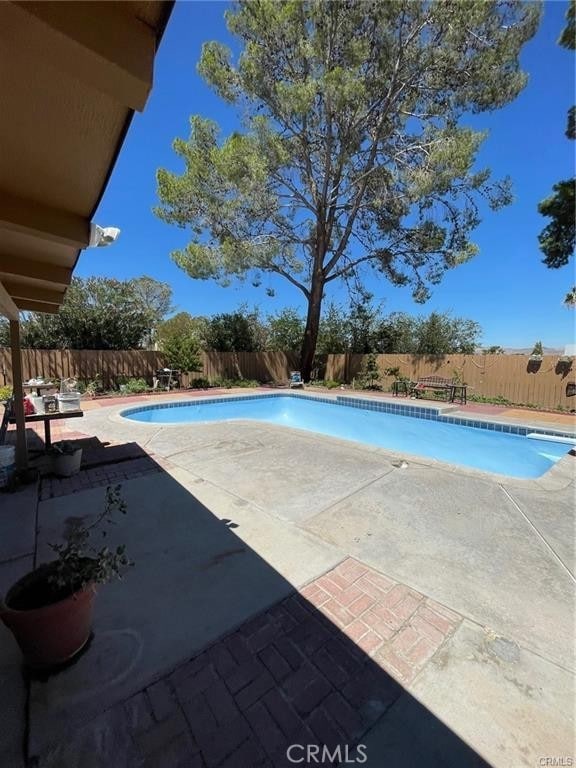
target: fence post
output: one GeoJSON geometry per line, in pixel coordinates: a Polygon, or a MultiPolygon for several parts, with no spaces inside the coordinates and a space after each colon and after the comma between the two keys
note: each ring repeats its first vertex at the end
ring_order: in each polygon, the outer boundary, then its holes
{"type": "Polygon", "coordinates": [[[11,352],[12,373],[13,405],[16,423],[16,463],[19,469],[26,469],[28,464],[26,437],[26,429],[23,398],[22,379],[22,365],[20,343],[20,325],[18,320],[9,320],[11,352]]]}

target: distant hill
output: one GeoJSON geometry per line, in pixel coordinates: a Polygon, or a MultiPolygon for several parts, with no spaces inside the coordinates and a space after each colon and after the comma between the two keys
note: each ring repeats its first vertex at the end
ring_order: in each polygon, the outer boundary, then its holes
{"type": "MultiPolygon", "coordinates": [[[[518,348],[504,347],[504,353],[508,355],[531,355],[533,347],[518,348]]],[[[576,352],[569,351],[565,353],[564,348],[560,348],[544,347],[543,350],[544,355],[556,355],[561,356],[565,354],[569,354],[576,355],[576,352]]],[[[476,354],[483,354],[484,348],[476,348],[476,354]]]]}
{"type": "MultiPolygon", "coordinates": [[[[511,348],[505,347],[505,354],[518,355],[530,355],[532,351],[533,347],[521,348],[511,348]]],[[[544,347],[543,350],[544,355],[562,355],[565,349],[561,348],[556,348],[544,347]]]]}

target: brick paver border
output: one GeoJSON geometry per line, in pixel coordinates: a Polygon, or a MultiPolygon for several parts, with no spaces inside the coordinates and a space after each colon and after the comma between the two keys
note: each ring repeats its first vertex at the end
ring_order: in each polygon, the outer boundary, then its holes
{"type": "Polygon", "coordinates": [[[350,557],[331,571],[310,583],[298,593],[265,611],[121,705],[130,725],[134,746],[145,768],[262,768],[293,766],[286,754],[290,744],[326,746],[339,759],[324,764],[338,764],[347,744],[350,751],[398,699],[404,690],[458,626],[462,618],[454,612],[350,557]]]}
{"type": "Polygon", "coordinates": [[[79,492],[92,488],[103,487],[120,483],[126,480],[130,480],[166,470],[171,466],[167,460],[150,455],[132,459],[128,459],[81,470],[78,474],[68,478],[59,478],[51,476],[43,477],[41,482],[40,497],[41,501],[79,492]]]}

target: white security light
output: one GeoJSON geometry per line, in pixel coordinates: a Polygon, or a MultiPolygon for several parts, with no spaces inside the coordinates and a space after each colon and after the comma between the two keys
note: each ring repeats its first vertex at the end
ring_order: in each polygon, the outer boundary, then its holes
{"type": "Polygon", "coordinates": [[[119,236],[121,231],[119,228],[111,227],[107,227],[103,228],[91,222],[90,229],[90,235],[88,247],[104,247],[115,242],[119,236]]]}

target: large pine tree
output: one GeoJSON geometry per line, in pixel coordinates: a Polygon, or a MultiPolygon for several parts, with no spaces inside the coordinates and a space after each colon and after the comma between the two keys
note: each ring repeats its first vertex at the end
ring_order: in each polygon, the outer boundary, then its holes
{"type": "Polygon", "coordinates": [[[198,70],[225,101],[239,106],[244,127],[223,140],[215,123],[199,116],[192,117],[190,139],[174,141],[174,149],[186,165],[182,175],[159,170],[160,218],[191,229],[192,241],[172,257],[192,278],[226,281],[267,272],[282,276],[302,292],[308,305],[301,357],[302,374],[308,379],[315,351],[324,290],[332,281],[345,280],[352,287],[361,287],[369,269],[399,285],[411,285],[415,299],[423,302],[445,271],[469,259],[477,250],[469,237],[479,221],[478,201],[483,197],[494,209],[511,201],[508,182],[491,182],[489,169],[474,170],[475,156],[485,135],[464,125],[465,115],[497,109],[514,99],[527,81],[519,66],[519,51],[537,28],[540,10],[538,4],[487,0],[363,0],[303,1],[252,0],[238,3],[226,16],[229,30],[238,37],[243,49],[236,63],[227,47],[214,41],[204,46],[198,70]]]}

